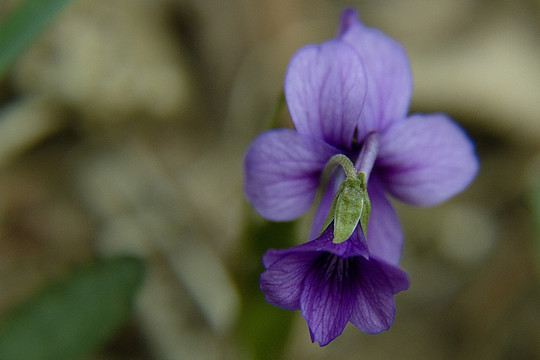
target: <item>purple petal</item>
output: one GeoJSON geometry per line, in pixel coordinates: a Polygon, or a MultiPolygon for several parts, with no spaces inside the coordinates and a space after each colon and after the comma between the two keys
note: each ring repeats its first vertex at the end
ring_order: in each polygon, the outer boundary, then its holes
{"type": "Polygon", "coordinates": [[[430,115],[414,115],[402,122],[396,124],[382,134],[379,157],[376,165],[380,171],[385,188],[395,197],[409,204],[421,206],[432,206],[443,202],[465,189],[475,177],[479,168],[479,164],[474,145],[463,130],[452,120],[444,114],[434,114],[430,115]]]}
{"type": "Polygon", "coordinates": [[[297,253],[310,252],[321,253],[325,252],[343,258],[347,258],[359,256],[365,257],[369,257],[369,254],[366,243],[361,239],[357,237],[355,232],[348,241],[338,244],[333,244],[333,223],[318,238],[293,248],[280,250],[273,250],[267,251],[263,257],[263,263],[266,268],[273,266],[273,263],[278,261],[282,258],[292,253],[297,253]]]}
{"type": "Polygon", "coordinates": [[[384,193],[383,187],[376,173],[372,173],[368,185],[368,192],[372,206],[370,219],[368,224],[367,237],[367,242],[370,254],[393,265],[398,265],[401,259],[404,237],[398,216],[384,193]]]}
{"type": "Polygon", "coordinates": [[[403,119],[407,114],[412,93],[412,76],[408,58],[404,49],[399,43],[377,29],[365,27],[358,19],[357,12],[347,9],[342,16],[341,34],[340,38],[351,45],[355,49],[362,59],[368,83],[366,99],[358,127],[358,137],[360,141],[371,131],[383,131],[392,123],[403,119]]]}
{"type": "Polygon", "coordinates": [[[311,206],[320,182],[320,175],[326,163],[338,150],[318,140],[300,135],[291,130],[280,129],[264,133],[255,140],[248,150],[245,159],[244,189],[248,200],[257,211],[264,217],[273,221],[289,221],[301,216],[311,206]]]}
{"type": "Polygon", "coordinates": [[[260,275],[260,288],[265,294],[265,298],[267,302],[275,306],[288,310],[300,310],[300,295],[303,288],[303,283],[310,268],[319,254],[311,252],[286,252],[282,251],[270,250],[265,255],[263,261],[267,270],[260,275]],[[268,258],[273,260],[271,265],[267,266],[268,258]]]}
{"type": "Polygon", "coordinates": [[[323,229],[322,228],[331,208],[331,205],[338,190],[340,185],[345,179],[345,175],[341,168],[333,175],[328,183],[327,187],[324,191],[319,204],[312,223],[311,230],[309,235],[309,239],[313,239],[317,238],[323,229]]]}
{"type": "Polygon", "coordinates": [[[354,259],[343,259],[327,253],[323,253],[316,260],[306,277],[303,290],[300,298],[301,312],[308,324],[313,342],[318,341],[320,346],[324,346],[341,334],[349,320],[355,305],[355,287],[349,273],[351,264],[354,267],[354,259]]]}
{"type": "Polygon", "coordinates": [[[397,267],[380,260],[373,257],[371,260],[376,263],[380,270],[383,272],[391,287],[393,295],[408,289],[410,284],[410,280],[406,272],[402,270],[397,267]]]}
{"type": "Polygon", "coordinates": [[[358,266],[355,286],[355,292],[356,296],[354,309],[352,314],[350,320],[358,329],[367,334],[376,334],[389,329],[394,320],[395,312],[395,307],[394,294],[400,291],[407,289],[409,285],[409,281],[406,273],[395,267],[385,264],[374,259],[367,260],[363,258],[357,258],[356,265],[358,266]]]}
{"type": "Polygon", "coordinates": [[[350,149],[356,126],[360,116],[366,92],[366,80],[361,60],[354,50],[344,42],[337,40],[332,40],[317,46],[307,46],[299,50],[293,57],[289,65],[285,80],[285,94],[291,116],[297,131],[322,140],[334,146],[344,149],[350,149]]]}

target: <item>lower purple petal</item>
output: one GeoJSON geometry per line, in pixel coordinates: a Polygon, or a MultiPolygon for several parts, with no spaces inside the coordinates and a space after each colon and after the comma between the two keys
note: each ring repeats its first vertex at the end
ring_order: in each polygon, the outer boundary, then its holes
{"type": "Polygon", "coordinates": [[[325,346],[342,333],[349,320],[355,305],[355,289],[350,275],[351,271],[350,266],[355,263],[353,259],[342,259],[337,256],[326,253],[322,253],[317,259],[308,273],[304,282],[304,287],[300,298],[301,312],[308,324],[313,342],[317,341],[320,346],[325,346]]]}
{"type": "Polygon", "coordinates": [[[395,303],[394,294],[409,287],[409,281],[406,274],[400,269],[384,264],[373,258],[369,260],[361,258],[357,258],[358,276],[355,278],[356,282],[356,292],[355,307],[350,319],[350,322],[363,332],[367,334],[376,334],[389,329],[393,323],[395,314],[395,303]]]}
{"type": "Polygon", "coordinates": [[[268,303],[287,310],[300,310],[308,324],[313,342],[318,342],[320,346],[324,346],[340,335],[349,321],[365,333],[372,334],[387,330],[393,323],[395,311],[394,295],[408,288],[409,280],[405,272],[396,267],[369,255],[365,244],[355,236],[341,244],[333,244],[333,224],[320,237],[305,244],[293,248],[281,250],[269,250],[263,257],[263,263],[267,270],[260,276],[260,286],[268,303]]]}
{"type": "Polygon", "coordinates": [[[288,310],[300,310],[300,297],[304,280],[318,254],[310,252],[297,252],[289,251],[269,250],[263,259],[263,261],[266,265],[270,258],[272,262],[268,267],[266,271],[261,274],[260,279],[260,288],[265,294],[265,298],[267,302],[275,306],[288,310]]]}

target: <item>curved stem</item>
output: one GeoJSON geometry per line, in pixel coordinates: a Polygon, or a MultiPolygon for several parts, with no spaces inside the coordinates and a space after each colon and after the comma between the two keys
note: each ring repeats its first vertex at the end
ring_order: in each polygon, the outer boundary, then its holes
{"type": "Polygon", "coordinates": [[[341,166],[345,172],[347,178],[357,178],[357,173],[356,169],[348,157],[342,154],[337,154],[332,157],[327,163],[325,167],[324,173],[331,173],[336,166],[341,166]]]}
{"type": "Polygon", "coordinates": [[[362,149],[358,158],[356,162],[355,166],[359,173],[364,173],[365,177],[366,185],[369,179],[369,176],[373,168],[378,153],[380,140],[380,133],[373,131],[368,134],[363,144],[362,149]]]}

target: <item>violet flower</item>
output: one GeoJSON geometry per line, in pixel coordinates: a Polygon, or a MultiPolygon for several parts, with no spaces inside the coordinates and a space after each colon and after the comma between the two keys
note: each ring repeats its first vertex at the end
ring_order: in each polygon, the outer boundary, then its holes
{"type": "Polygon", "coordinates": [[[269,250],[263,257],[263,263],[267,270],[260,276],[260,285],[269,303],[287,310],[300,310],[309,327],[312,341],[318,341],[320,346],[324,346],[341,334],[349,321],[364,333],[373,334],[389,329],[393,322],[395,313],[394,294],[407,289],[410,283],[405,272],[370,255],[365,242],[356,231],[348,241],[338,244],[333,243],[333,228],[331,224],[320,237],[305,244],[287,250],[269,250]]]}
{"type": "Polygon", "coordinates": [[[333,241],[333,223],[326,229],[322,229],[338,187],[343,180],[343,173],[335,172],[324,192],[312,226],[310,242],[291,249],[268,251],[262,259],[266,270],[261,276],[261,287],[269,303],[288,310],[300,310],[308,324],[313,340],[323,346],[339,336],[349,321],[365,333],[377,333],[388,329],[393,323],[395,308],[393,295],[409,287],[406,274],[397,268],[402,254],[403,233],[397,216],[385,194],[415,206],[433,206],[445,201],[465,189],[475,177],[479,167],[473,143],[456,123],[444,114],[414,115],[407,116],[412,90],[412,79],[408,59],[402,46],[378,30],[364,27],[353,10],[345,10],[338,37],[322,44],[306,46],[296,53],[289,64],[285,80],[285,96],[296,131],[283,129],[269,131],[259,136],[248,149],[245,160],[245,192],[248,200],[263,217],[275,221],[289,221],[301,216],[311,207],[321,183],[321,176],[326,165],[336,154],[343,154],[352,161],[357,172],[364,174],[371,205],[371,213],[365,237],[359,225],[347,241],[336,245],[333,241]]]}

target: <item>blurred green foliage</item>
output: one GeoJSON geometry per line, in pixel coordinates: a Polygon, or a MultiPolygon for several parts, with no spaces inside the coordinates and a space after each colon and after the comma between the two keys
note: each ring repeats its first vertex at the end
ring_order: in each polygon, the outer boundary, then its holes
{"type": "Polygon", "coordinates": [[[260,360],[280,359],[283,355],[286,342],[289,337],[294,312],[286,311],[275,307],[265,302],[263,293],[259,288],[259,276],[264,270],[261,259],[263,254],[270,248],[285,248],[293,246],[296,235],[296,222],[275,223],[266,220],[250,218],[242,239],[243,251],[240,263],[243,267],[235,269],[237,280],[240,284],[242,303],[241,312],[238,324],[238,335],[240,344],[248,351],[253,359],[260,360]]]}
{"type": "Polygon", "coordinates": [[[134,297],[144,275],[144,263],[140,259],[128,257],[119,257],[95,262],[84,268],[75,271],[65,279],[49,286],[7,316],[0,324],[0,360],[67,360],[77,358],[100,348],[119,330],[131,313],[134,297]]]}
{"type": "Polygon", "coordinates": [[[0,79],[4,76],[9,67],[31,44],[44,30],[45,28],[56,16],[71,0],[26,0],[1,21],[0,26],[0,79]]]}
{"type": "Polygon", "coordinates": [[[531,204],[533,212],[533,219],[535,227],[535,234],[536,256],[536,264],[538,273],[540,276],[540,182],[539,182],[533,186],[531,193],[531,204]]]}

